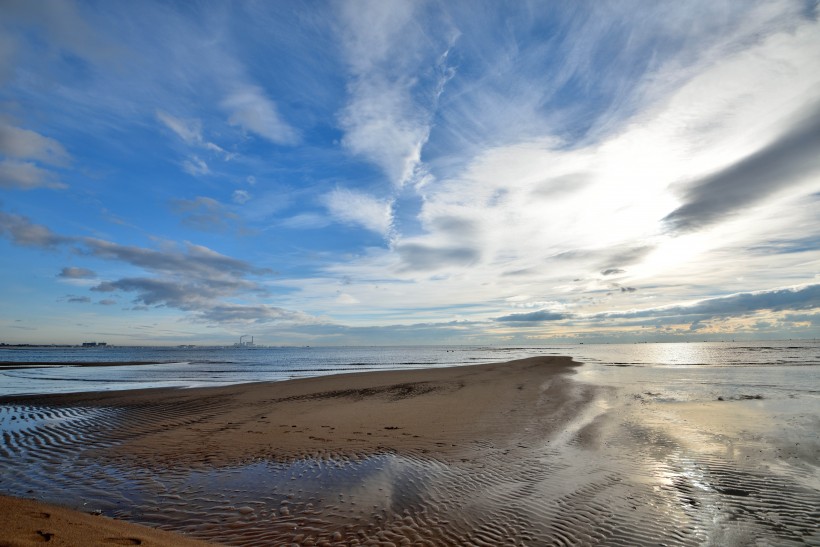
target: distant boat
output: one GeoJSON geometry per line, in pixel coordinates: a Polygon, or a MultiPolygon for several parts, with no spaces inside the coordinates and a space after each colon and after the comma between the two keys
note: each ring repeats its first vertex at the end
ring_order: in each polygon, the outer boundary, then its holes
{"type": "Polygon", "coordinates": [[[233,344],[233,348],[240,348],[247,349],[256,347],[254,343],[253,336],[245,335],[241,335],[238,343],[233,344]],[[243,341],[243,339],[249,337],[252,339],[249,341],[243,341]]]}

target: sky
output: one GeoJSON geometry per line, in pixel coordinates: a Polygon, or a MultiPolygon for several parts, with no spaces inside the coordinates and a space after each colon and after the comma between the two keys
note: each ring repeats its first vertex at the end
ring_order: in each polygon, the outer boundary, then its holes
{"type": "Polygon", "coordinates": [[[453,0],[249,1],[1,0],[0,22],[0,343],[229,344],[246,334],[266,345],[522,344],[820,338],[820,22],[818,1],[544,1],[453,0]]]}

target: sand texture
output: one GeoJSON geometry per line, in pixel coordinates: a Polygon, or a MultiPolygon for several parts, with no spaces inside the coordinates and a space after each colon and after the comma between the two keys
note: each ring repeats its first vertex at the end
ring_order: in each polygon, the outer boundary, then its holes
{"type": "MultiPolygon", "coordinates": [[[[801,413],[765,414],[757,399],[684,403],[672,401],[664,386],[650,384],[637,368],[633,381],[619,386],[583,381],[585,369],[567,358],[545,357],[494,364],[410,371],[376,372],[202,389],[170,389],[10,398],[0,401],[0,492],[39,499],[228,545],[750,545],[820,545],[817,439],[800,432],[813,427],[801,413]]],[[[57,526],[45,530],[35,522],[20,530],[3,526],[0,535],[6,542],[36,539],[37,530],[61,536],[57,526]]],[[[136,537],[130,532],[111,533],[94,527],[110,521],[88,516],[95,537],[136,537]]]]}
{"type": "Polygon", "coordinates": [[[31,500],[0,496],[0,546],[9,547],[40,546],[44,543],[54,546],[111,546],[136,545],[160,547],[205,547],[209,543],[185,537],[181,535],[95,515],[91,515],[57,506],[31,500]]]}

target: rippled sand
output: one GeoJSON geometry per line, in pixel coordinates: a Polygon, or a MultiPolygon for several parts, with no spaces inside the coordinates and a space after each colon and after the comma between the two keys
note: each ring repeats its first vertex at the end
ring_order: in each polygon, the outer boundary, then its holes
{"type": "Polygon", "coordinates": [[[237,545],[305,544],[550,545],[679,545],[820,545],[817,440],[766,433],[776,425],[756,415],[751,401],[725,401],[707,405],[662,405],[652,392],[600,387],[572,380],[574,366],[568,359],[542,358],[500,364],[422,371],[373,373],[214,389],[78,395],[8,401],[0,409],[1,492],[41,499],[178,532],[204,540],[237,545]]]}

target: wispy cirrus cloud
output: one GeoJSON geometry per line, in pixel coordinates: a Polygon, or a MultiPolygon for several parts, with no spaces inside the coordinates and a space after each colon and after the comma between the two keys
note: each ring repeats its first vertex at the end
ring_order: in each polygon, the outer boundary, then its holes
{"type": "Polygon", "coordinates": [[[221,105],[229,114],[228,120],[230,124],[235,125],[264,138],[275,144],[286,145],[293,145],[298,143],[300,138],[298,131],[282,119],[274,102],[268,98],[260,87],[255,85],[244,84],[229,92],[226,98],[222,101],[221,105]]]}
{"type": "Polygon", "coordinates": [[[416,25],[416,16],[423,16],[424,4],[392,0],[387,2],[377,1],[340,5],[339,35],[350,74],[348,86],[349,101],[338,117],[345,134],[342,143],[350,151],[367,159],[379,167],[393,184],[399,187],[421,176],[419,171],[422,149],[428,138],[437,100],[444,84],[453,75],[445,64],[447,52],[457,32],[443,24],[443,38],[416,25]],[[420,78],[420,74],[431,74],[425,78],[420,78]]]}

